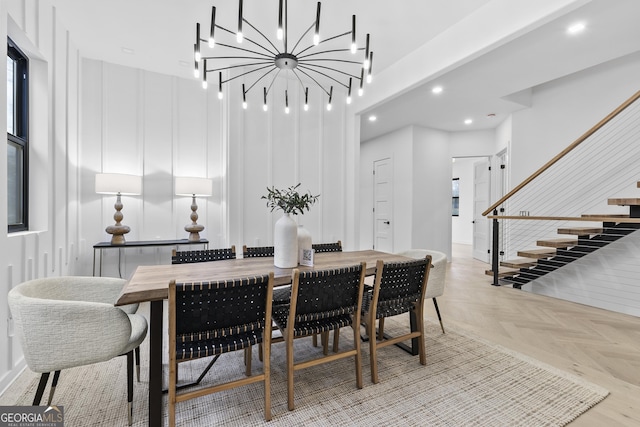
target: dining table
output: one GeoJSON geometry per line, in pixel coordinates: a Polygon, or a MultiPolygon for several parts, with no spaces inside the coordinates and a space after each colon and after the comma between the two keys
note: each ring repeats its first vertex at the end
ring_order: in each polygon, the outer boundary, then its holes
{"type": "Polygon", "coordinates": [[[224,280],[274,273],[274,287],[291,284],[293,269],[306,270],[324,270],[360,264],[363,261],[366,265],[366,275],[375,275],[376,261],[393,262],[409,261],[409,257],[373,250],[351,251],[318,253],[313,256],[313,266],[298,266],[294,268],[281,268],[274,266],[274,257],[252,258],[241,258],[198,263],[151,265],[138,266],[124,286],[115,304],[119,306],[135,303],[150,302],[149,324],[149,408],[148,425],[156,427],[163,424],[162,384],[163,374],[162,364],[163,356],[163,301],[168,299],[169,282],[173,280],[179,283],[224,280]]]}

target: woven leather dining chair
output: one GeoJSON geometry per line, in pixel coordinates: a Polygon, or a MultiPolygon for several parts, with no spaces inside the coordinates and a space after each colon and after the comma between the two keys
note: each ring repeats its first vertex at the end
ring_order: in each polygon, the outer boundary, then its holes
{"type": "Polygon", "coordinates": [[[356,366],[356,386],[362,389],[362,375],[359,328],[365,269],[365,262],[355,266],[326,270],[314,270],[302,271],[295,269],[292,274],[291,304],[274,310],[273,318],[282,333],[286,346],[288,409],[294,410],[294,372],[297,370],[349,357],[354,357],[356,366]],[[327,335],[329,331],[350,326],[353,330],[353,348],[341,352],[296,363],[294,359],[294,339],[315,334],[327,335]]]}
{"type": "Polygon", "coordinates": [[[371,379],[373,383],[378,383],[377,349],[395,344],[405,340],[418,338],[420,364],[426,365],[426,358],[424,338],[424,321],[423,314],[425,294],[431,265],[431,256],[427,255],[424,259],[393,263],[385,263],[381,260],[377,260],[375,281],[373,289],[365,293],[363,302],[362,315],[369,339],[370,355],[371,379]],[[385,318],[410,312],[414,311],[416,322],[416,330],[391,338],[384,337],[384,322],[385,318]],[[378,334],[374,329],[378,319],[378,334]]]}
{"type": "Polygon", "coordinates": [[[274,246],[254,247],[249,247],[243,244],[243,258],[266,257],[274,257],[274,246]]]}
{"type": "Polygon", "coordinates": [[[342,252],[342,245],[340,240],[336,241],[338,242],[332,243],[322,243],[312,244],[312,249],[314,249],[315,253],[336,252],[342,252]]]}
{"type": "Polygon", "coordinates": [[[249,384],[260,382],[264,383],[264,414],[267,421],[271,419],[270,374],[271,327],[271,305],[274,274],[239,279],[189,283],[177,283],[171,280],[169,289],[169,426],[174,427],[176,422],[176,403],[249,384]],[[240,350],[244,350],[245,372],[246,378],[240,378],[186,392],[178,392],[177,380],[175,371],[178,362],[223,354],[240,350]],[[251,376],[251,347],[259,344],[263,346],[263,368],[261,374],[251,376]]]}
{"type": "Polygon", "coordinates": [[[173,250],[172,255],[172,264],[177,264],[194,263],[214,261],[230,259],[235,259],[236,257],[235,245],[233,245],[229,248],[213,249],[200,250],[180,251],[173,250]]]}

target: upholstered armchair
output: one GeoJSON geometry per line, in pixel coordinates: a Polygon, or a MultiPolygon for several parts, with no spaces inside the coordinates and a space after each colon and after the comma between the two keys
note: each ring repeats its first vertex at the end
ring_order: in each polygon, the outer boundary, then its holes
{"type": "Polygon", "coordinates": [[[444,292],[447,260],[446,254],[435,250],[419,249],[412,249],[398,253],[400,255],[416,259],[422,259],[429,255],[432,257],[432,267],[429,274],[425,299],[432,299],[435,307],[442,331],[444,333],[444,328],[440,312],[437,304],[436,297],[442,296],[444,292]]]}
{"type": "MultiPolygon", "coordinates": [[[[134,353],[146,336],[147,322],[144,316],[136,314],[137,304],[120,308],[113,306],[126,280],[113,278],[68,276],[36,279],[19,284],[8,293],[8,301],[27,365],[34,372],[42,374],[33,405],[39,405],[50,373],[55,372],[48,403],[52,400],[61,370],[106,361],[120,355],[127,355],[128,395],[128,416],[130,425],[132,415],[133,361],[134,353]]],[[[137,362],[139,370],[139,353],[137,353],[137,362]]]]}

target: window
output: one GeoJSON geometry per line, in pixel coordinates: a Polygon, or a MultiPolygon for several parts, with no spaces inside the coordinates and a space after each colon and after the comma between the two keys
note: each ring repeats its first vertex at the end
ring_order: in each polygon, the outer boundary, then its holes
{"type": "Polygon", "coordinates": [[[8,175],[7,180],[8,190],[7,194],[8,218],[8,232],[28,230],[28,95],[28,59],[12,41],[8,38],[7,49],[7,146],[8,175]]]}
{"type": "Polygon", "coordinates": [[[452,183],[452,216],[459,216],[459,178],[453,178],[452,183]]]}

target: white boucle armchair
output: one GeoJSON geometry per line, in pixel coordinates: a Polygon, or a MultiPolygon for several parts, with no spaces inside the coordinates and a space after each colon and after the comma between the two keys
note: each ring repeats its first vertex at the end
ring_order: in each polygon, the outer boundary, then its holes
{"type": "Polygon", "coordinates": [[[19,284],[8,293],[8,301],[27,365],[33,372],[42,373],[33,405],[39,405],[50,373],[55,372],[48,402],[50,406],[61,370],[106,361],[120,355],[127,355],[128,395],[128,418],[131,425],[133,392],[133,358],[135,349],[139,380],[139,346],[146,336],[147,322],[145,317],[135,313],[137,305],[121,307],[113,306],[126,280],[121,279],[100,277],[67,276],[36,279],[19,284]]]}
{"type": "Polygon", "coordinates": [[[425,299],[431,298],[433,301],[443,334],[445,332],[444,329],[439,309],[437,304],[436,297],[442,296],[444,292],[447,259],[446,254],[438,251],[423,249],[411,249],[399,253],[399,255],[417,259],[423,258],[427,255],[431,255],[432,259],[432,268],[429,275],[425,297],[425,299]]]}

